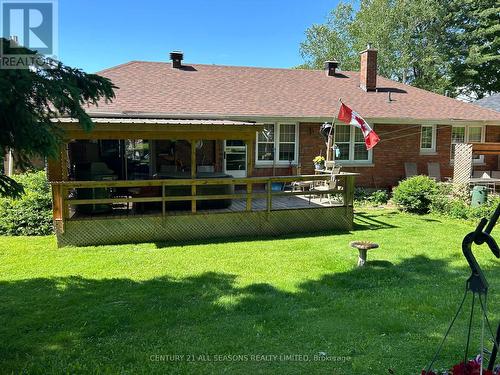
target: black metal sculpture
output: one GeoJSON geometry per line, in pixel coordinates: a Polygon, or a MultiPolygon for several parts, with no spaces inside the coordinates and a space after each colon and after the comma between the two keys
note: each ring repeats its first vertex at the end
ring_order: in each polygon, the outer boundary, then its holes
{"type": "Polygon", "coordinates": [[[330,124],[326,122],[322,124],[320,128],[320,134],[326,143],[328,143],[328,139],[331,134],[332,134],[333,124],[330,124]]]}
{"type": "Polygon", "coordinates": [[[488,370],[493,370],[498,352],[498,348],[500,341],[500,323],[494,337],[487,314],[486,307],[487,294],[489,285],[475,257],[472,252],[472,245],[482,245],[486,243],[496,258],[500,258],[500,249],[491,234],[500,216],[500,204],[490,219],[490,220],[483,218],[480,222],[475,231],[466,235],[462,243],[462,251],[471,269],[471,275],[467,280],[465,293],[461,303],[440,345],[425,373],[429,373],[443,346],[445,341],[459,314],[462,309],[469,291],[472,295],[472,301],[466,346],[464,356],[464,363],[467,363],[472,323],[476,298],[480,301],[482,312],[482,324],[483,330],[481,333],[481,348],[484,348],[483,340],[484,336],[484,322],[486,322],[493,341],[493,347],[488,364],[488,370]]]}

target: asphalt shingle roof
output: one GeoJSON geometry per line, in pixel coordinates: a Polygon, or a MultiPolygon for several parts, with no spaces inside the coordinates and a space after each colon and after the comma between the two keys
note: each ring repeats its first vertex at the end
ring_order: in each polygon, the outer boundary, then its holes
{"type": "Polygon", "coordinates": [[[492,109],[497,111],[500,112],[500,94],[496,94],[476,101],[476,102],[473,103],[482,107],[492,109]]]}
{"type": "Polygon", "coordinates": [[[393,81],[379,76],[377,82],[378,92],[366,92],[359,88],[359,72],[344,71],[333,77],[320,70],[307,70],[185,64],[182,69],[173,69],[170,63],[133,61],[97,73],[111,79],[119,88],[116,92],[116,99],[111,103],[102,103],[97,107],[89,108],[89,113],[98,116],[103,113],[124,114],[154,114],[170,116],[200,115],[209,118],[213,116],[255,116],[307,118],[318,117],[331,118],[337,111],[339,98],[363,116],[368,118],[429,119],[460,119],[467,120],[500,121],[500,113],[393,81]],[[390,90],[392,101],[387,101],[390,90]]]}

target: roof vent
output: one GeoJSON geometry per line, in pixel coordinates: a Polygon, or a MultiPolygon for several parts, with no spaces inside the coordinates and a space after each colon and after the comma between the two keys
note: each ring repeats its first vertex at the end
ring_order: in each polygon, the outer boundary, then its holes
{"type": "Polygon", "coordinates": [[[336,70],[338,67],[339,63],[335,60],[330,60],[332,61],[325,61],[325,71],[328,77],[329,76],[335,76],[336,74],[336,70]]]}
{"type": "Polygon", "coordinates": [[[183,53],[184,52],[178,51],[174,51],[170,53],[170,58],[172,62],[172,68],[174,68],[178,69],[182,67],[183,53]]]}

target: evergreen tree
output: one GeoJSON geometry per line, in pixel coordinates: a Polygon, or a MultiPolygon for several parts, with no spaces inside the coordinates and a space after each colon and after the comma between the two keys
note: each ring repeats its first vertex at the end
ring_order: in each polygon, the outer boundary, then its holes
{"type": "MultiPolygon", "coordinates": [[[[12,148],[16,153],[16,161],[19,167],[24,168],[30,166],[30,159],[34,157],[56,157],[62,140],[63,131],[54,119],[60,116],[69,116],[76,119],[85,131],[90,131],[93,127],[93,122],[83,107],[90,105],[96,105],[100,99],[109,100],[114,99],[114,85],[106,78],[93,74],[88,74],[79,69],[73,68],[39,54],[35,51],[16,45],[11,41],[1,37],[2,49],[4,56],[15,55],[30,55],[36,58],[39,63],[32,66],[28,69],[0,69],[0,153],[12,148]]],[[[17,183],[5,175],[0,174],[0,195],[18,195],[23,190],[17,183]]]]}

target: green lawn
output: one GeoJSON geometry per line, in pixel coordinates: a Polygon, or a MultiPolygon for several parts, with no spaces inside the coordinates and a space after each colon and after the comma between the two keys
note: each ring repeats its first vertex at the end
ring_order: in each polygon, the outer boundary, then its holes
{"type": "MultiPolygon", "coordinates": [[[[0,237],[0,373],[143,373],[313,374],[387,374],[389,368],[403,375],[419,373],[433,354],[463,294],[463,286],[468,273],[460,246],[463,236],[473,228],[472,224],[429,216],[419,217],[392,212],[371,210],[357,213],[355,231],[349,234],[326,234],[318,236],[175,246],[152,244],[56,249],[54,237],[0,237]],[[355,268],[357,255],[347,245],[356,238],[377,241],[382,246],[369,255],[369,266],[363,269],[355,268]]],[[[498,263],[487,249],[477,249],[476,254],[490,282],[489,310],[494,324],[500,317],[500,274],[492,272],[498,263]]],[[[444,351],[442,365],[462,358],[466,323],[465,313],[461,318],[444,351]]],[[[479,347],[475,334],[474,351],[479,347]]]]}

